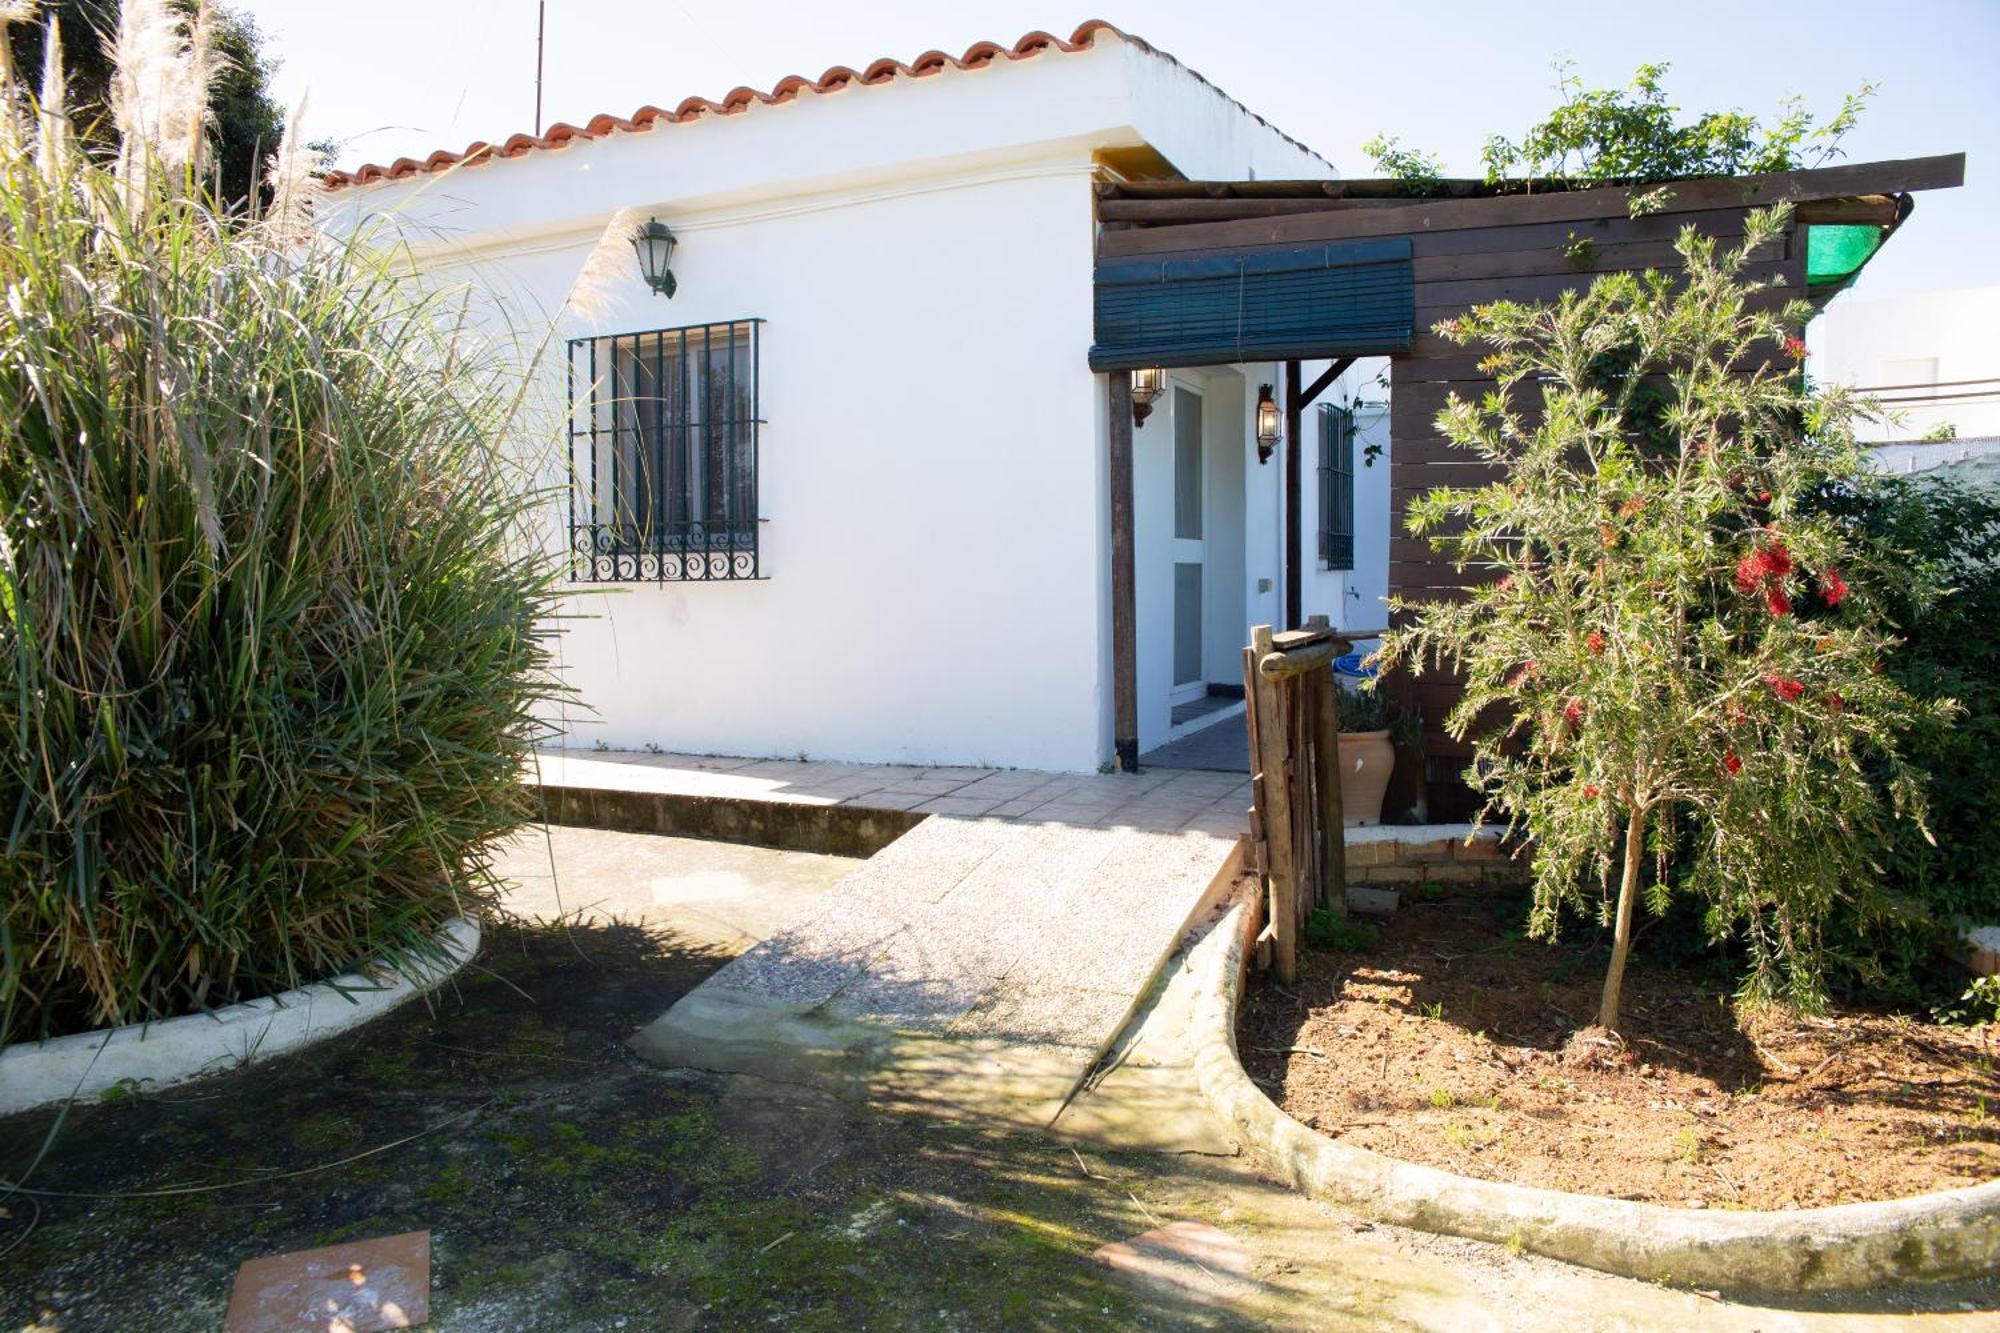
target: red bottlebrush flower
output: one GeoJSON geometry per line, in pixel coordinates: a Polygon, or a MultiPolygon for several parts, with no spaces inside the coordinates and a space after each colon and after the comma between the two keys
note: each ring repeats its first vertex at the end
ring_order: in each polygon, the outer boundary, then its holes
{"type": "Polygon", "coordinates": [[[1734,582],[1741,593],[1748,594],[1755,592],[1762,578],[1759,568],[1757,556],[1753,554],[1742,558],[1737,565],[1734,582]]]}
{"type": "Polygon", "coordinates": [[[1772,500],[1773,496],[1772,492],[1768,490],[1761,490],[1758,494],[1758,498],[1761,503],[1768,503],[1772,500]]]}
{"type": "Polygon", "coordinates": [[[1836,713],[1844,713],[1845,703],[1844,697],[1837,692],[1827,694],[1826,703],[1830,711],[1836,713]]]}
{"type": "Polygon", "coordinates": [[[1580,700],[1572,698],[1565,704],[1563,715],[1566,724],[1572,728],[1579,726],[1584,716],[1584,707],[1580,700]]]}
{"type": "Polygon", "coordinates": [[[1791,614],[1793,607],[1790,599],[1780,586],[1773,584],[1766,589],[1765,598],[1768,611],[1775,618],[1781,618],[1791,614]]]}
{"type": "Polygon", "coordinates": [[[1828,607],[1837,607],[1848,596],[1849,586],[1835,568],[1829,568],[1821,574],[1819,585],[1822,599],[1828,607]]]}
{"type": "Polygon", "coordinates": [[[1763,680],[1779,698],[1790,701],[1798,699],[1804,692],[1804,684],[1794,679],[1783,677],[1776,673],[1765,673],[1763,680]]]}
{"type": "Polygon", "coordinates": [[[1802,361],[1808,356],[1808,347],[1804,340],[1796,336],[1790,336],[1782,344],[1785,355],[1794,360],[1802,361]]]}
{"type": "Polygon", "coordinates": [[[1795,567],[1790,552],[1783,542],[1777,542],[1760,550],[1757,554],[1757,567],[1764,575],[1772,577],[1783,577],[1792,573],[1795,567]]]}
{"type": "Polygon", "coordinates": [[[1586,644],[1590,652],[1596,655],[1601,655],[1605,651],[1606,641],[1600,632],[1592,630],[1586,637],[1586,644]]]}
{"type": "Polygon", "coordinates": [[[1723,759],[1723,765],[1726,771],[1732,775],[1739,774],[1743,766],[1742,762],[1733,750],[1725,749],[1723,759]]]}
{"type": "Polygon", "coordinates": [[[1601,795],[1601,791],[1599,787],[1593,784],[1586,784],[1583,789],[1584,794],[1587,799],[1596,799],[1601,795]]]}

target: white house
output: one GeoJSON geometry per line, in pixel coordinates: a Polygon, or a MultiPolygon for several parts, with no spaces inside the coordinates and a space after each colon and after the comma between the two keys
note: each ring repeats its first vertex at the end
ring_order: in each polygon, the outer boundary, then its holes
{"type": "MultiPolygon", "coordinates": [[[[328,225],[393,216],[425,270],[485,288],[517,325],[562,321],[543,387],[569,406],[569,448],[556,444],[548,479],[566,496],[555,522],[576,582],[558,640],[561,668],[579,701],[556,718],[571,744],[768,756],[1093,770],[1113,759],[1110,424],[1104,376],[1091,372],[1095,180],[1331,178],[1332,166],[1160,50],[1099,22],[1072,34],[875,64],[640,112],[335,176],[328,225]],[[556,313],[611,216],[631,207],[672,231],[671,296],[650,290],[636,261],[600,313],[556,313]]],[[[1172,370],[1133,444],[1138,742],[1147,751],[1175,736],[1174,707],[1237,690],[1247,626],[1282,620],[1282,455],[1261,463],[1255,437],[1259,386],[1281,382],[1276,362],[1172,370]]],[[[1297,541],[1307,557],[1303,608],[1351,628],[1381,624],[1386,581],[1388,466],[1355,461],[1388,436],[1379,403],[1329,431],[1327,493],[1352,514],[1320,561],[1322,486],[1307,479],[1297,541]]],[[[1333,386],[1329,402],[1384,398],[1365,360],[1333,386]]]]}

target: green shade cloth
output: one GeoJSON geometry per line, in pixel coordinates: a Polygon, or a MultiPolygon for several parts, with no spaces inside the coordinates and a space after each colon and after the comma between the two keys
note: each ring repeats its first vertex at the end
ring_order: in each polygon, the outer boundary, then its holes
{"type": "Polygon", "coordinates": [[[1821,224],[1807,227],[1807,286],[1844,281],[1858,271],[1880,246],[1886,233],[1882,227],[1871,224],[1821,224]]]}

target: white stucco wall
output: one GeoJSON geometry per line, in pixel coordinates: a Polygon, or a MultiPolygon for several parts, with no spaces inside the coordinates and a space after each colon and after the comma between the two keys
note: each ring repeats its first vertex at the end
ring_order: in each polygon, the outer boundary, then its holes
{"type": "Polygon", "coordinates": [[[1859,388],[1885,401],[1902,400],[1895,408],[1902,419],[1868,423],[1862,433],[1867,440],[1916,440],[1940,425],[1950,425],[1964,438],[2000,435],[2000,287],[1986,287],[1868,298],[1857,288],[1838,296],[1808,328],[1809,370],[1817,380],[1859,388]]]}
{"type": "MultiPolygon", "coordinates": [[[[1189,176],[1328,176],[1330,169],[1164,58],[1108,36],[1093,49],[854,89],[335,195],[327,219],[336,230],[371,215],[395,217],[425,272],[491,292],[507,320],[530,331],[556,314],[611,212],[638,206],[675,228],[678,293],[670,302],[648,293],[634,272],[589,319],[560,315],[563,338],[762,318],[760,492],[762,581],[577,588],[556,641],[562,672],[581,702],[556,716],[572,743],[748,755],[1093,769],[1111,754],[1107,440],[1103,379],[1090,373],[1093,151],[1150,144],[1189,176]]],[[[1276,576],[1276,473],[1255,463],[1241,541],[1270,558],[1244,582],[1276,576]]],[[[548,459],[547,479],[559,482],[563,455],[552,410],[517,444],[548,459]]],[[[543,373],[541,402],[560,403],[560,357],[543,373]]],[[[1271,618],[1277,600],[1249,593],[1245,619],[1271,618]]]]}

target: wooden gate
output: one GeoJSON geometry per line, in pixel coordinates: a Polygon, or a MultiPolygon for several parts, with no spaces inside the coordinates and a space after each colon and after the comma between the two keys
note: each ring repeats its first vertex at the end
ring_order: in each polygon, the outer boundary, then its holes
{"type": "Polygon", "coordinates": [[[1346,916],[1344,837],[1338,762],[1338,723],[1331,659],[1352,650],[1350,641],[1335,634],[1325,616],[1313,616],[1298,630],[1274,633],[1269,626],[1256,626],[1244,654],[1246,717],[1253,774],[1250,859],[1266,885],[1266,928],[1257,950],[1261,959],[1267,950],[1281,981],[1289,983],[1296,977],[1297,942],[1309,913],[1321,907],[1346,916]]]}

